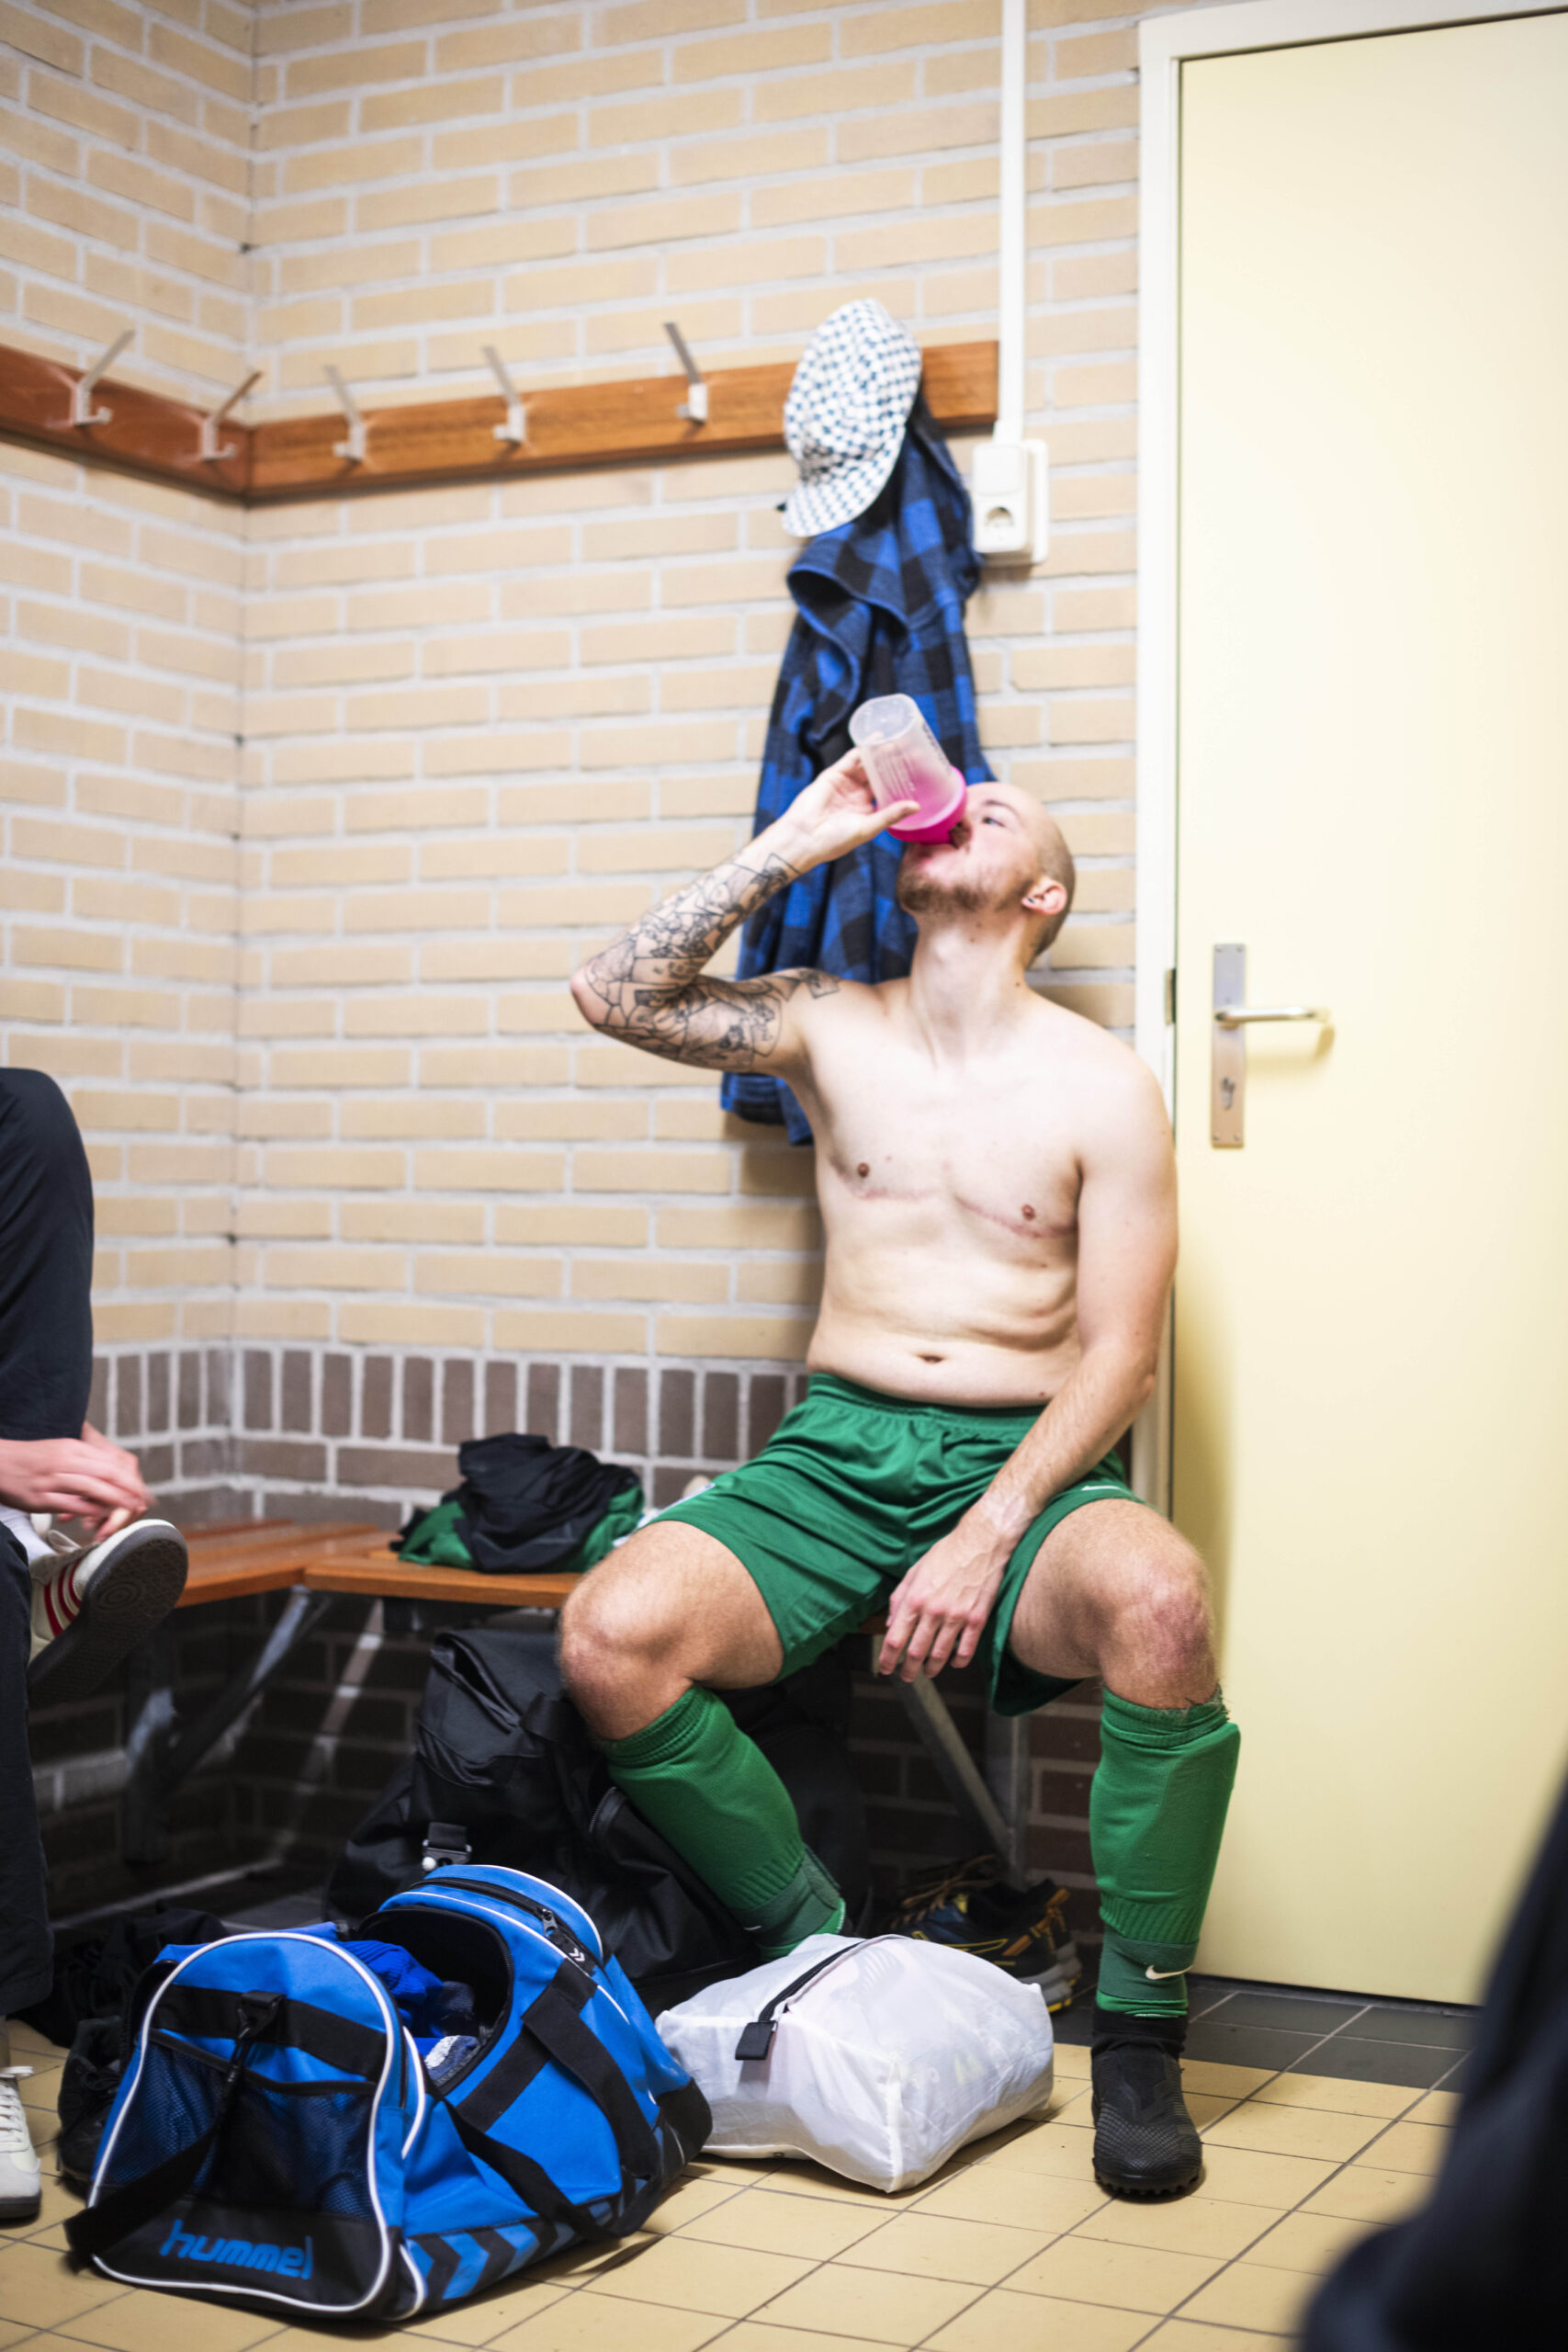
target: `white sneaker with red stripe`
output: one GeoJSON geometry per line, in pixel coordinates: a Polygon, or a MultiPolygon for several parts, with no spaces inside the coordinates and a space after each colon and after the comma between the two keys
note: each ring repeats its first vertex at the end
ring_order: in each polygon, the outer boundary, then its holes
{"type": "Polygon", "coordinates": [[[33,1589],[28,1690],[39,1702],[79,1698],[91,1692],[175,1606],[184,1589],[188,1560],[185,1540],[172,1523],[149,1517],[133,1522],[105,1541],[89,1546],[75,1545],[51,1526],[39,1529],[49,1549],[30,1562],[33,1589]]]}

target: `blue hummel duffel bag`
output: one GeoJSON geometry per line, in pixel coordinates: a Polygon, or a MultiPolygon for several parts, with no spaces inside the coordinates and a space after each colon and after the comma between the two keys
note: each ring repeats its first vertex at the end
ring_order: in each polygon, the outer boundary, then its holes
{"type": "Polygon", "coordinates": [[[204,1946],[169,1948],[138,1990],[134,2048],[107,2125],[87,2207],[65,2225],[73,2253],[121,2282],[262,2302],[313,2316],[400,2318],[451,2302],[579,2241],[612,2241],[638,2228],[706,2139],[711,2119],[704,2096],[664,2048],[649,2014],[582,1908],[545,1880],[494,1866],[440,1870],[364,1922],[356,1938],[399,1946],[439,1979],[465,1982],[475,1995],[477,2048],[434,2087],[382,1981],[329,1929],[239,1934],[204,1946]]]}

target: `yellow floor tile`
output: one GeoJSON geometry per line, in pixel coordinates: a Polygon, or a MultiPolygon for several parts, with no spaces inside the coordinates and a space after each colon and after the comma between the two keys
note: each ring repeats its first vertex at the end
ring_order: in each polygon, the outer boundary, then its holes
{"type": "Polygon", "coordinates": [[[992,2162],[969,2171],[927,2193],[914,2211],[954,2220],[990,2222],[1050,2236],[1063,2233],[1111,2201],[1097,2184],[1039,2174],[1008,2170],[992,2162]]]}
{"type": "Polygon", "coordinates": [[[1139,2352],[1280,2352],[1288,2340],[1283,2335],[1247,2332],[1173,2319],[1146,2338],[1139,2352]]]}
{"type": "Polygon", "coordinates": [[[1232,2109],[1204,2132],[1206,2145],[1257,2151],[1269,2154],[1346,2162],[1359,2154],[1384,2127],[1378,2118],[1305,2108],[1274,2105],[1253,2100],[1232,2109]]]}
{"type": "Polygon", "coordinates": [[[1404,2120],[1390,2126],[1369,2152],[1369,2161],[1387,2169],[1426,2175],[1436,2174],[1446,2156],[1450,2137],[1448,2128],[1404,2120]]]}
{"type": "Polygon", "coordinates": [[[889,2193],[850,2180],[818,2165],[806,2162],[780,2163],[767,2177],[766,2186],[770,2193],[852,2203],[886,2215],[906,2209],[937,2182],[956,2176],[967,2167],[956,2161],[934,2176],[932,2181],[919,2184],[904,2191],[889,2193]]]}
{"type": "Polygon", "coordinates": [[[1181,2070],[1184,2089],[1189,2095],[1195,2093],[1238,2099],[1247,2098],[1262,2084],[1270,2079],[1270,2070],[1212,2062],[1182,2060],[1181,2070]]]}
{"type": "Polygon", "coordinates": [[[34,2330],[25,2323],[11,2321],[0,2318],[0,2352],[4,2352],[4,2348],[12,2346],[35,2334],[34,2330]]]}
{"type": "Polygon", "coordinates": [[[884,2345],[866,2338],[824,2334],[752,2321],[738,2324],[722,2337],[723,2352],[886,2352],[884,2345]]]}
{"type": "Polygon", "coordinates": [[[1456,2120],[1462,2102],[1459,2094],[1438,2090],[1427,2093],[1407,2114],[1404,2120],[1424,2124],[1451,2125],[1456,2120]]]}
{"type": "Polygon", "coordinates": [[[1260,2103],[1390,2119],[1402,2115],[1422,2094],[1402,2086],[1285,2072],[1259,2086],[1253,2098],[1260,2103]]]}
{"type": "Polygon", "coordinates": [[[1080,2224],[1077,2234],[1120,2244],[1199,2255],[1221,2260],[1234,2259],[1270,2227],[1270,2211],[1255,2205],[1229,2204],[1199,2194],[1162,2202],[1110,2200],[1080,2224]]]}
{"type": "Polygon", "coordinates": [[[1092,2181],[1091,2135],[1088,2131],[1051,2122],[1038,2126],[1001,2148],[987,2160],[986,2169],[996,2168],[1092,2181]]]}
{"type": "Polygon", "coordinates": [[[1230,2327],[1247,2327],[1264,2332],[1287,2333],[1294,2330],[1318,2282],[1315,2278],[1241,2260],[1229,2266],[1186,2305],[1181,2316],[1230,2327]]]}
{"type": "Polygon", "coordinates": [[[600,2273],[586,2283],[581,2292],[597,2299],[601,2294],[735,2319],[748,2316],[805,2275],[811,2266],[807,2261],[768,2253],[702,2243],[683,2235],[655,2239],[640,2248],[633,2260],[600,2273]]]}
{"type": "Polygon", "coordinates": [[[1091,2069],[1090,2052],[1083,2046],[1057,2042],[1054,2053],[1054,2074],[1057,2082],[1089,2078],[1091,2069]]]}
{"type": "Polygon", "coordinates": [[[178,2352],[183,2346],[200,2346],[202,2352],[243,2352],[278,2332],[281,2315],[241,2312],[208,2301],[148,2291],[132,2291],[60,2324],[75,2342],[107,2347],[108,2352],[178,2352]]]}
{"type": "Polygon", "coordinates": [[[754,2188],[687,2222],[681,2233],[682,2238],[816,2260],[830,2259],[886,2225],[884,2217],[864,2208],[833,2200],[782,2196],[754,2188]]]}
{"type": "Polygon", "coordinates": [[[779,2296],[763,2315],[767,2323],[806,2331],[862,2337],[877,2344],[908,2346],[920,2344],[975,2301],[977,2291],[972,2285],[924,2278],[915,2279],[827,2263],[779,2296]]]}
{"type": "Polygon", "coordinates": [[[26,2108],[48,2112],[52,2118],[57,2111],[59,2087],[62,2068],[57,2065],[42,2066],[35,2063],[34,2073],[17,2081],[17,2086],[21,2104],[26,2108]]]}
{"type": "Polygon", "coordinates": [[[1201,2288],[1220,2267],[1217,2259],[1185,2252],[1168,2251],[1115,2243],[1076,2234],[1059,2239],[1006,2282],[1014,2290],[1165,2315],[1201,2288]]]}
{"type": "Polygon", "coordinates": [[[90,2272],[74,2272],[59,2254],[25,2241],[0,2245],[0,2312],[7,2320],[28,2323],[35,2329],[53,2328],[127,2293],[125,2288],[90,2272]]]}
{"type": "Polygon", "coordinates": [[[1297,2212],[1288,2215],[1248,2249],[1249,2262],[1316,2274],[1332,2268],[1353,2244],[1368,2233],[1371,2224],[1325,2214],[1297,2212]]]}
{"type": "MultiPolygon", "coordinates": [[[[568,2296],[498,2340],[504,2352],[694,2352],[725,2329],[723,2317],[623,2301],[586,2290],[568,2296]]],[[[286,2338],[277,2346],[277,2352],[291,2352],[286,2338]]]]}
{"type": "Polygon", "coordinates": [[[1205,2147],[1202,2189],[1205,2194],[1218,2200],[1268,2206],[1280,2211],[1288,2211],[1323,2185],[1336,2167],[1328,2162],[1214,2144],[1211,2141],[1205,2147]]]}
{"type": "Polygon", "coordinates": [[[987,2293],[928,2341],[929,2352],[996,2352],[998,2346],[1013,2346],[1015,2352],[1126,2352],[1141,2342],[1150,2325],[1147,2313],[1021,2295],[1003,2288],[987,2293]]]}
{"type": "Polygon", "coordinates": [[[979,2286],[992,2286],[1008,2278],[1043,2248],[1049,2233],[1043,2230],[1020,2230],[987,2222],[946,2219],[924,2210],[892,2220],[853,2246],[842,2259],[853,2267],[897,2273],[910,2279],[942,2278],[979,2286]]]}
{"type": "Polygon", "coordinates": [[[32,2026],[13,2018],[8,2023],[6,2032],[15,2064],[47,2062],[62,2064],[68,2052],[65,2049],[50,2041],[32,2026]]]}
{"type": "MultiPolygon", "coordinates": [[[[481,2348],[558,2301],[569,2291],[567,2285],[545,2281],[533,2274],[457,2304],[404,2324],[399,2332],[412,2342],[481,2348]]],[[[299,2347],[290,2344],[286,2352],[299,2352],[299,2347]]]]}
{"type": "Polygon", "coordinates": [[[734,2199],[750,2185],[738,2180],[726,2182],[706,2177],[687,2177],[668,2196],[649,2218],[646,2227],[654,2233],[666,2234],[734,2199]]]}
{"type": "Polygon", "coordinates": [[[1426,2177],[1369,2165],[1348,2165],[1303,2200],[1303,2211],[1382,2224],[1401,2218],[1425,2200],[1428,2189],[1426,2177]]]}

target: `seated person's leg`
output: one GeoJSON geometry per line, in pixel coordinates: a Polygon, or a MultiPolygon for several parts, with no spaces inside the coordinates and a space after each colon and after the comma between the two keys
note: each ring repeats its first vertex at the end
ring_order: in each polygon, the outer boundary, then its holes
{"type": "Polygon", "coordinates": [[[0,1070],[0,1532],[13,1539],[29,1566],[33,1589],[30,1679],[36,1695],[56,1699],[85,1695],[173,1606],[185,1584],[186,1549],[176,1529],[147,1515],[150,1499],[133,1456],[105,1440],[85,1422],[92,1372],[91,1283],[94,1222],[92,1188],[85,1153],[69,1105],[55,1082],[39,1071],[0,1070]],[[86,1543],[70,1543],[56,1531],[45,1536],[32,1524],[35,1514],[81,1518],[92,1532],[86,1543]]]}
{"type": "Polygon", "coordinates": [[[45,1869],[34,1799],[28,1736],[27,1668],[29,1645],[30,1580],[23,1555],[5,1528],[0,1528],[0,2223],[31,2222],[39,2211],[39,2169],[12,2070],[6,2019],[48,1996],[51,1980],[51,1941],[47,1914],[45,1869]]]}
{"type": "Polygon", "coordinates": [[[715,1690],[752,1688],[776,1679],[784,1662],[780,1635],[752,1577],[725,1544],[694,1525],[656,1521],[598,1566],[574,1591],[561,1617],[561,1656],[565,1683],[604,1750],[614,1780],[769,1953],[787,1951],[809,1934],[841,1928],[844,1906],[829,1877],[803,1844],[792,1801],[771,1764],[714,1694],[715,1690]]]}
{"type": "MultiPolygon", "coordinates": [[[[1180,2051],[1187,2003],[1185,1972],[1192,1965],[1217,1860],[1240,1744],[1218,1688],[1203,1566],[1195,1552],[1161,1516],[1133,1501],[1103,1500],[1083,1506],[1051,1529],[1028,1575],[1012,1622],[1010,1646],[1022,1665],[1040,1674],[1100,1676],[1104,1685],[1100,1761],[1090,1790],[1090,1836],[1105,1932],[1094,2035],[1097,2054],[1145,2041],[1173,2061],[1180,2051]]],[[[1195,2177],[1200,2150],[1182,2111],[1175,2119],[1186,2131],[1121,2150],[1104,2120],[1095,2158],[1105,2185],[1156,2192],[1195,2177]]]]}

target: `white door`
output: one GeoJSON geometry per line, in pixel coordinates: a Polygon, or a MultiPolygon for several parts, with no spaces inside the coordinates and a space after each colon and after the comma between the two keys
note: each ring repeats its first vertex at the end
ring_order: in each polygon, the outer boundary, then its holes
{"type": "Polygon", "coordinates": [[[1224,1689],[1244,1733],[1240,1774],[1200,1966],[1247,1977],[1442,2000],[1472,1998],[1568,1758],[1568,19],[1562,14],[1200,60],[1182,68],[1177,1124],[1184,1231],[1175,1312],[1173,1514],[1213,1562],[1220,1597],[1224,1689]],[[1326,1007],[1333,1017],[1247,1030],[1244,1145],[1217,1148],[1211,1130],[1213,948],[1244,945],[1251,1005],[1326,1007]]]}

